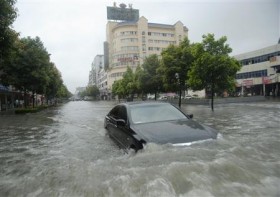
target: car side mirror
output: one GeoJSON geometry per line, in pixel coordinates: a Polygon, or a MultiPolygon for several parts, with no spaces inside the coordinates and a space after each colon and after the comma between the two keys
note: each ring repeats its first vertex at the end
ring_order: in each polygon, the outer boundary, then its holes
{"type": "Polygon", "coordinates": [[[191,120],[193,118],[193,114],[190,114],[188,115],[191,120]]]}
{"type": "Polygon", "coordinates": [[[117,119],[116,122],[117,125],[120,126],[125,126],[126,124],[125,120],[121,119],[117,119]]]}

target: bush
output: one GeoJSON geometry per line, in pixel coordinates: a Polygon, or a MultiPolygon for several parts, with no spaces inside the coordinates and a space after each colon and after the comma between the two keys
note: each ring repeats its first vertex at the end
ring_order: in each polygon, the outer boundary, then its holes
{"type": "Polygon", "coordinates": [[[35,113],[47,108],[49,107],[47,106],[37,106],[39,107],[29,108],[25,108],[17,109],[15,110],[15,114],[22,114],[31,113],[35,113]]]}

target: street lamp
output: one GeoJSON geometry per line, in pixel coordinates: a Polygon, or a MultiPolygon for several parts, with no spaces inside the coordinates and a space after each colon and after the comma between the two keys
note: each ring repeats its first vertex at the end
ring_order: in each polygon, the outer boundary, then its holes
{"type": "Polygon", "coordinates": [[[175,77],[178,81],[179,83],[180,76],[179,78],[179,73],[175,73],[175,77]]]}
{"type": "Polygon", "coordinates": [[[181,87],[180,78],[180,74],[179,73],[175,73],[175,78],[177,79],[179,88],[179,104],[178,102],[179,109],[181,106],[181,98],[182,94],[181,87]]]}

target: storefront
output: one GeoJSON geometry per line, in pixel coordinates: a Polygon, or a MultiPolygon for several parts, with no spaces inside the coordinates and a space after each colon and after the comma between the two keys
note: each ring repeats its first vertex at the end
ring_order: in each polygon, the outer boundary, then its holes
{"type": "Polygon", "coordinates": [[[6,111],[14,108],[14,103],[13,96],[12,92],[9,91],[9,88],[1,84],[0,85],[0,111],[6,111]]]}

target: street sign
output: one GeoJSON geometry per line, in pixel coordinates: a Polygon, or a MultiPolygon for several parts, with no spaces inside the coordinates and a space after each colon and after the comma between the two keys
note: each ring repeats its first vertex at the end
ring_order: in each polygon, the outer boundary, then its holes
{"type": "Polygon", "coordinates": [[[262,80],[263,84],[270,84],[271,83],[271,79],[268,78],[270,77],[262,77],[262,80]]]}

